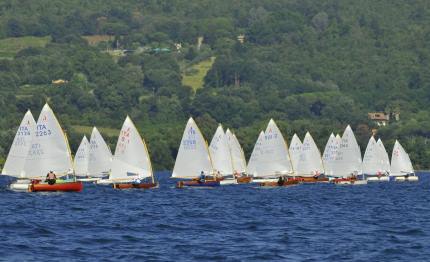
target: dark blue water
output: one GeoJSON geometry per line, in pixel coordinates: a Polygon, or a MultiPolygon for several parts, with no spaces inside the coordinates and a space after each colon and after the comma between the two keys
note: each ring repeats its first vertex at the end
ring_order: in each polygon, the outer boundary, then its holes
{"type": "Polygon", "coordinates": [[[174,261],[214,261],[346,261],[430,261],[430,175],[421,174],[419,183],[378,183],[361,186],[337,186],[329,184],[301,185],[288,188],[263,189],[247,185],[222,187],[214,189],[174,189],[172,180],[165,173],[160,175],[160,189],[146,191],[136,190],[119,191],[106,187],[89,185],[80,193],[18,193],[9,191],[3,187],[0,191],[0,260],[36,260],[40,261],[55,260],[93,261],[108,260],[174,261]]]}

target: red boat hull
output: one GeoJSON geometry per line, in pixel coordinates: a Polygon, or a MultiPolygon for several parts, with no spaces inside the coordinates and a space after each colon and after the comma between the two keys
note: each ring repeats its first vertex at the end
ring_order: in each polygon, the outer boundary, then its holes
{"type": "Polygon", "coordinates": [[[159,185],[156,183],[142,183],[138,184],[126,183],[120,183],[116,184],[113,184],[113,188],[118,189],[131,189],[135,188],[142,189],[149,189],[157,187],[159,185]]]}
{"type": "Polygon", "coordinates": [[[264,182],[260,183],[260,186],[265,187],[271,187],[288,186],[295,185],[300,183],[301,181],[298,179],[289,179],[285,181],[284,181],[282,185],[279,185],[278,182],[264,182]]]}
{"type": "Polygon", "coordinates": [[[60,183],[51,185],[43,183],[34,183],[30,185],[29,190],[31,192],[49,192],[53,191],[74,192],[78,192],[82,191],[83,187],[83,183],[81,182],[71,182],[67,183],[60,183]]]}
{"type": "Polygon", "coordinates": [[[237,180],[237,183],[241,184],[250,183],[252,182],[252,177],[248,176],[243,176],[245,177],[239,177],[235,180],[237,180]]]}

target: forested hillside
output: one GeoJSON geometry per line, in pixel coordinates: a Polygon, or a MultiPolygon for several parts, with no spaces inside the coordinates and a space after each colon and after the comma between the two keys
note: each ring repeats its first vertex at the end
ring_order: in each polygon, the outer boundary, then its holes
{"type": "Polygon", "coordinates": [[[88,135],[93,125],[99,127],[113,150],[120,127],[127,114],[132,118],[149,145],[152,160],[156,169],[172,169],[186,119],[192,115],[209,141],[219,123],[234,130],[249,157],[259,131],[264,128],[270,118],[274,118],[289,141],[295,131],[302,139],[307,130],[311,132],[322,152],[330,132],[341,133],[348,123],[353,127],[363,152],[376,125],[368,119],[367,112],[399,113],[400,119],[376,131],[390,152],[397,137],[409,153],[416,168],[429,168],[430,102],[430,2],[425,0],[372,1],[334,0],[216,0],[163,0],[90,0],[2,0],[0,4],[0,123],[0,158],[5,158],[17,127],[26,110],[31,109],[36,119],[44,103],[48,101],[66,130],[74,152],[83,134],[88,135]]]}

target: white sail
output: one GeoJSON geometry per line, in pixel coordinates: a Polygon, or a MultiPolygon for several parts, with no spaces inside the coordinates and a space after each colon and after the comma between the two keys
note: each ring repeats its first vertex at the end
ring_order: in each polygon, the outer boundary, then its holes
{"type": "Polygon", "coordinates": [[[245,173],[246,171],[246,162],[243,150],[236,136],[228,129],[227,128],[226,134],[231,156],[232,162],[233,173],[236,172],[241,173],[245,173]]]}
{"type": "Polygon", "coordinates": [[[102,177],[109,174],[111,168],[112,160],[112,154],[110,149],[96,127],[94,127],[90,138],[89,158],[88,167],[88,173],[90,177],[102,177]]]}
{"type": "Polygon", "coordinates": [[[289,152],[294,172],[295,173],[297,174],[297,167],[299,160],[302,148],[302,143],[297,135],[298,134],[294,134],[290,143],[289,152]]]}
{"type": "Polygon", "coordinates": [[[354,174],[361,174],[361,164],[362,162],[360,149],[353,132],[350,126],[348,125],[344,132],[342,136],[341,142],[335,158],[333,162],[333,176],[338,177],[348,177],[354,174]]]}
{"type": "Polygon", "coordinates": [[[84,136],[76,152],[74,159],[74,165],[75,175],[80,176],[87,176],[88,174],[89,153],[89,143],[88,139],[84,136]]]}
{"type": "Polygon", "coordinates": [[[303,141],[302,148],[298,164],[297,175],[305,177],[309,177],[320,174],[324,173],[324,169],[321,157],[321,154],[318,148],[309,132],[307,132],[303,141]]]}
{"type": "Polygon", "coordinates": [[[362,168],[364,174],[370,175],[374,175],[384,173],[382,165],[382,153],[376,141],[373,136],[369,139],[363,159],[362,168]]]}
{"type": "Polygon", "coordinates": [[[111,180],[132,180],[137,178],[140,179],[151,177],[154,182],[152,167],[149,154],[145,142],[141,137],[135,126],[128,116],[124,122],[118,139],[112,164],[112,169],[109,178],[111,180]]]}
{"type": "Polygon", "coordinates": [[[255,144],[249,160],[248,162],[247,169],[247,173],[252,175],[255,176],[259,176],[259,172],[258,168],[261,164],[261,158],[263,154],[263,150],[262,146],[263,146],[264,135],[264,131],[261,131],[255,144]]]}
{"type": "Polygon", "coordinates": [[[271,118],[264,134],[264,139],[262,140],[260,154],[258,155],[256,167],[256,173],[254,170],[253,175],[257,177],[274,177],[282,175],[292,174],[292,167],[290,159],[288,153],[288,148],[286,143],[280,131],[275,122],[271,118]]]}
{"type": "Polygon", "coordinates": [[[414,170],[410,159],[409,156],[399,142],[396,140],[395,144],[393,148],[391,162],[391,171],[390,175],[393,176],[404,176],[407,174],[413,174],[414,170]]]}
{"type": "Polygon", "coordinates": [[[49,171],[53,171],[58,175],[64,175],[73,170],[72,165],[71,156],[67,139],[62,129],[53,112],[49,106],[46,103],[39,116],[36,127],[26,159],[23,176],[27,178],[45,177],[49,171]]]}
{"type": "Polygon", "coordinates": [[[378,139],[377,144],[379,148],[381,165],[382,167],[382,172],[387,173],[389,173],[391,168],[390,167],[390,162],[388,154],[383,143],[381,139],[378,139]]]}
{"type": "Polygon", "coordinates": [[[7,175],[15,177],[21,177],[24,167],[26,158],[31,144],[32,136],[34,134],[36,123],[29,109],[24,116],[17,131],[5,163],[2,173],[3,175],[7,175]]]}
{"type": "Polygon", "coordinates": [[[333,175],[333,162],[336,156],[337,152],[341,140],[342,139],[338,136],[335,137],[332,132],[326,144],[322,159],[325,171],[325,174],[331,176],[333,175]]]}
{"type": "Polygon", "coordinates": [[[213,173],[213,169],[207,145],[205,139],[192,118],[191,117],[188,121],[185,129],[183,135],[173,170],[172,177],[177,178],[195,178],[199,176],[202,171],[207,175],[213,173]]]}
{"type": "Polygon", "coordinates": [[[213,166],[215,172],[220,172],[220,174],[224,176],[233,174],[232,160],[228,143],[227,138],[221,125],[219,125],[211,141],[209,148],[210,155],[212,160],[213,166]]]}

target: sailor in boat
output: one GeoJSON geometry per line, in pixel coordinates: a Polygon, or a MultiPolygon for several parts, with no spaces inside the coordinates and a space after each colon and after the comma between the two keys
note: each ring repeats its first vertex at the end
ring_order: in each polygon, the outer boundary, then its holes
{"type": "Polygon", "coordinates": [[[46,182],[50,185],[52,185],[56,183],[56,180],[57,178],[54,172],[52,171],[51,171],[47,174],[46,178],[45,182],[46,182]]]}
{"type": "Polygon", "coordinates": [[[284,179],[281,175],[280,177],[279,177],[277,182],[278,186],[283,186],[285,180],[284,179]]]}
{"type": "Polygon", "coordinates": [[[320,175],[319,171],[316,171],[313,177],[313,178],[317,180],[320,175]]]}
{"type": "Polygon", "coordinates": [[[201,171],[200,176],[198,182],[200,183],[204,183],[205,181],[205,176],[204,171],[201,171]]]}
{"type": "Polygon", "coordinates": [[[137,185],[142,183],[143,182],[143,178],[139,176],[135,177],[132,181],[132,184],[137,185]]]}

